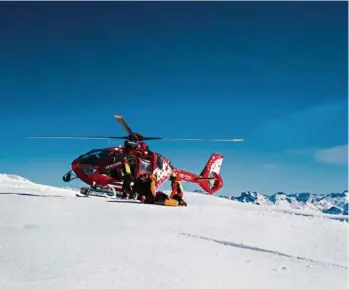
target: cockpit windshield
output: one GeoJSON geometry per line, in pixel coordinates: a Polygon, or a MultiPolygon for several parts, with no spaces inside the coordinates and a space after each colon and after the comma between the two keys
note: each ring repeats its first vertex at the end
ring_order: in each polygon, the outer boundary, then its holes
{"type": "Polygon", "coordinates": [[[95,149],[97,150],[92,150],[89,152],[85,154],[80,156],[78,162],[79,164],[95,166],[99,165],[101,161],[105,161],[109,153],[109,151],[105,149],[95,149]]]}

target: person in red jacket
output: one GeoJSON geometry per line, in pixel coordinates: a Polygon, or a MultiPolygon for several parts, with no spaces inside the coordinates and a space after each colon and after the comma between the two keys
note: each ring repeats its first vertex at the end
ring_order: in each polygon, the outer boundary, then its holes
{"type": "Polygon", "coordinates": [[[187,203],[183,200],[184,192],[182,184],[177,178],[176,174],[174,173],[173,172],[170,176],[171,186],[171,191],[170,198],[177,200],[181,206],[187,206],[187,203]]]}

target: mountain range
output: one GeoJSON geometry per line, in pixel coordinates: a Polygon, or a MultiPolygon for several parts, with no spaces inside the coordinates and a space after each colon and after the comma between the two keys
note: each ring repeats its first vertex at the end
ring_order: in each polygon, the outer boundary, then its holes
{"type": "Polygon", "coordinates": [[[249,203],[259,205],[264,205],[277,207],[283,209],[301,209],[307,211],[319,211],[323,213],[337,215],[348,215],[348,192],[347,190],[341,193],[317,194],[306,192],[288,194],[281,192],[268,196],[258,192],[250,192],[252,191],[242,192],[239,197],[231,196],[233,197],[221,196],[220,197],[244,203],[249,203]]]}

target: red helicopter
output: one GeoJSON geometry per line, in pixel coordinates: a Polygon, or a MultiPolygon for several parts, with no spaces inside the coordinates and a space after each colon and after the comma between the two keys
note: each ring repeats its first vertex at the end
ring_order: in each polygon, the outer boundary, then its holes
{"type": "MultiPolygon", "coordinates": [[[[76,158],[71,165],[71,169],[63,177],[64,182],[69,182],[77,178],[94,188],[99,187],[100,190],[112,190],[112,194],[116,196],[121,196],[123,180],[121,173],[122,162],[125,160],[129,163],[134,179],[146,174],[155,174],[157,177],[156,189],[163,185],[170,175],[174,173],[179,180],[197,184],[208,194],[213,194],[220,190],[223,186],[223,180],[220,174],[223,158],[222,154],[212,153],[203,170],[199,175],[180,169],[173,167],[170,161],[162,155],[156,152],[151,151],[148,146],[144,141],[157,140],[186,140],[239,142],[244,140],[242,139],[182,139],[155,137],[146,137],[139,133],[133,132],[122,116],[114,115],[114,118],[118,121],[128,134],[127,136],[110,136],[106,137],[92,136],[38,136],[29,138],[52,138],[75,139],[124,139],[124,146],[110,147],[99,149],[94,149],[76,158]]],[[[85,187],[80,190],[86,190],[85,187]]]]}

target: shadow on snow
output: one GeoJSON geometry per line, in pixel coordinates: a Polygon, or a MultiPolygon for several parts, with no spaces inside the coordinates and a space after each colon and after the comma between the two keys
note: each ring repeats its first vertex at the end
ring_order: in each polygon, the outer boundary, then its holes
{"type": "Polygon", "coordinates": [[[58,198],[63,196],[55,195],[40,194],[24,193],[12,193],[8,192],[10,193],[0,193],[0,195],[16,195],[20,196],[35,197],[49,197],[58,198]]]}

